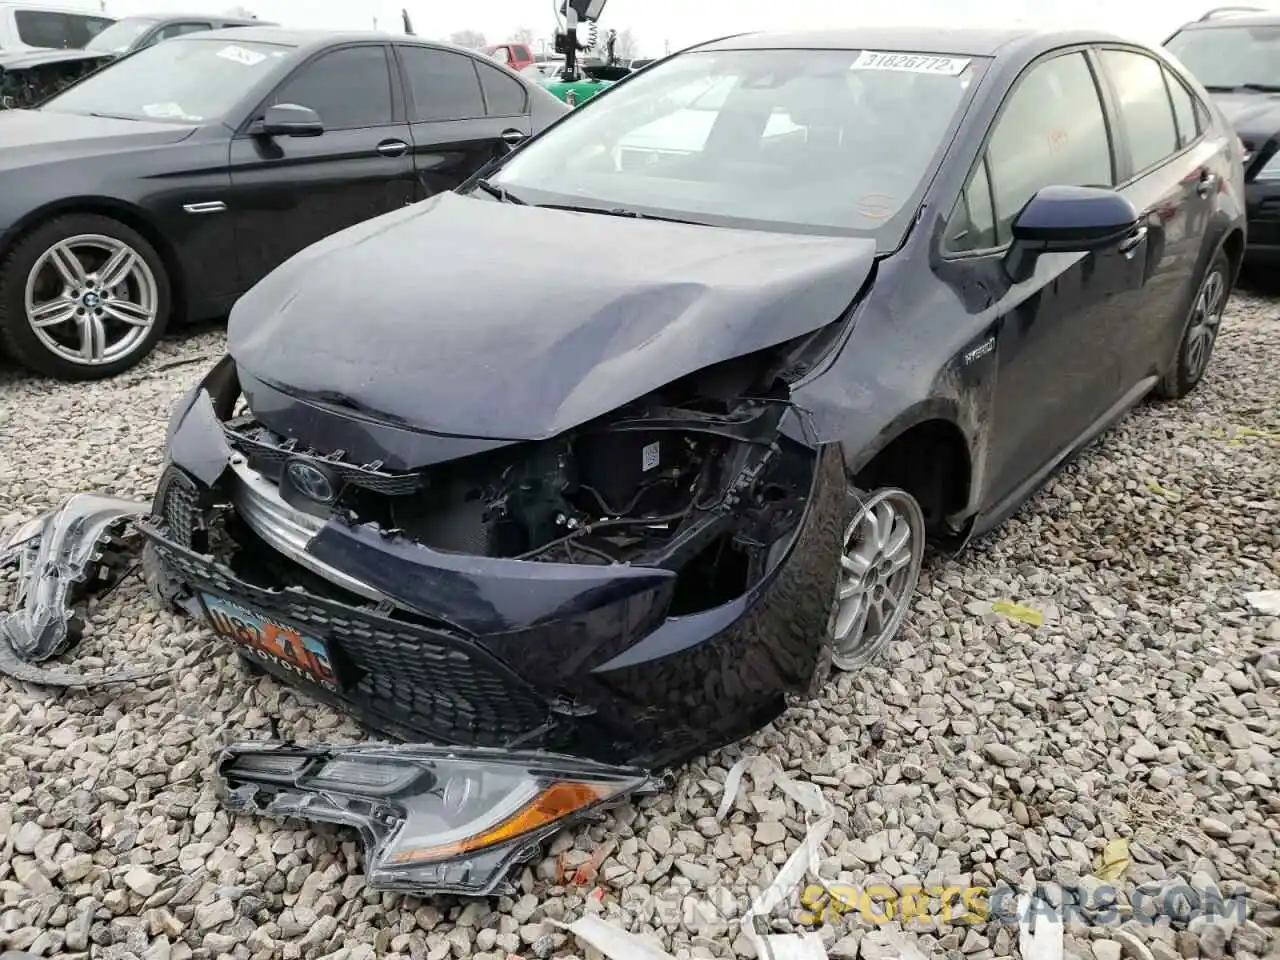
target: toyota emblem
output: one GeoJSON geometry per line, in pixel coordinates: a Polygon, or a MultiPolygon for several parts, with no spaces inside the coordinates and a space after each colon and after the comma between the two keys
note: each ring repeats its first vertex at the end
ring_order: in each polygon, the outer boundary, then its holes
{"type": "Polygon", "coordinates": [[[321,503],[331,503],[336,499],[338,486],[331,472],[311,462],[304,460],[291,460],[286,467],[287,476],[295,489],[309,499],[321,503]]]}

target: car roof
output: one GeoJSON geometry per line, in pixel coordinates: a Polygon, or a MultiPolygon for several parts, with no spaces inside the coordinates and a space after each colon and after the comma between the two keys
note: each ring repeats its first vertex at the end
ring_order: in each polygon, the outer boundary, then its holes
{"type": "Polygon", "coordinates": [[[304,50],[313,50],[344,43],[365,42],[396,42],[465,52],[473,55],[477,52],[444,43],[426,40],[418,37],[381,31],[341,31],[289,28],[266,24],[191,33],[174,38],[165,43],[224,39],[239,42],[257,42],[294,47],[304,50]]]}
{"type": "Polygon", "coordinates": [[[936,26],[932,27],[873,27],[832,30],[776,33],[752,33],[729,37],[702,45],[697,49],[867,49],[971,56],[994,57],[1017,53],[1034,55],[1042,50],[1079,43],[1129,43],[1119,36],[1100,31],[1039,30],[1034,28],[1016,28],[1006,29],[936,26]]]}
{"type": "Polygon", "coordinates": [[[1182,26],[1178,32],[1185,30],[1195,30],[1216,29],[1245,26],[1280,26],[1280,12],[1264,12],[1262,13],[1246,13],[1223,15],[1207,20],[1193,21],[1182,26]]]}
{"type": "Polygon", "coordinates": [[[144,13],[130,14],[119,19],[124,20],[144,20],[158,22],[191,21],[196,20],[229,23],[257,24],[270,25],[268,21],[261,21],[256,19],[205,12],[194,12],[188,11],[179,13],[144,13]]]}

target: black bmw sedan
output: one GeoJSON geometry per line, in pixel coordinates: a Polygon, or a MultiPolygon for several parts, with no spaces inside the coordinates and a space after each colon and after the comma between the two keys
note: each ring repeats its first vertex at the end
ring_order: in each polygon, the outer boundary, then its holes
{"type": "Polygon", "coordinates": [[[176,407],[170,424],[167,468],[153,502],[146,566],[163,597],[200,616],[255,664],[353,711],[373,728],[420,741],[547,749],[658,766],[749,733],[836,668],[857,669],[894,642],[909,611],[927,540],[954,549],[1000,522],[1061,465],[1147,395],[1177,400],[1202,381],[1244,248],[1243,181],[1235,137],[1195,80],[1159,52],[1096,33],[883,30],[720,39],[653,65],[570,114],[481,179],[329,237],[275,269],[234,306],[227,354],[176,407]]]}
{"type": "Polygon", "coordinates": [[[111,376],[140,362],[170,323],[223,316],[238,296],[290,256],[334,232],[459,185],[483,165],[546,126],[569,109],[544,90],[476,53],[406,37],[297,31],[273,27],[241,27],[187,34],[141,50],[75,84],[35,109],[0,111],[0,351],[44,375],[85,380],[111,376]]]}

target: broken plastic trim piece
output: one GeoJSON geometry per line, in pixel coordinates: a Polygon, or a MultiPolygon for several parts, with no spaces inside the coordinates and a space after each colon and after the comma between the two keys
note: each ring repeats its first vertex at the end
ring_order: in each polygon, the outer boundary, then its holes
{"type": "Polygon", "coordinates": [[[147,503],[98,494],[81,492],[65,500],[59,507],[31,521],[0,531],[0,567],[18,566],[16,609],[0,616],[0,671],[20,680],[50,686],[74,687],[141,679],[156,674],[155,669],[86,674],[62,667],[46,668],[35,665],[63,653],[78,639],[72,628],[77,591],[98,574],[92,567],[103,559],[104,549],[123,533],[126,523],[148,511],[147,503]]]}
{"type": "Polygon", "coordinates": [[[613,766],[546,753],[404,745],[309,747],[257,742],[229,746],[217,766],[222,804],[234,811],[278,818],[292,817],[355,826],[364,841],[366,882],[370,888],[433,895],[486,896],[511,890],[508,879],[512,869],[531,858],[546,838],[581,815],[630,796],[660,790],[662,782],[639,768],[613,766]]]}

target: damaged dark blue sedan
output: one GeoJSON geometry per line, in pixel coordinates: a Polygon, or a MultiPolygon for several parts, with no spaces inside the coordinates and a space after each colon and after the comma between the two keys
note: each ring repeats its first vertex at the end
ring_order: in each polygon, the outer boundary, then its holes
{"type": "MultiPolygon", "coordinates": [[[[1147,395],[1178,399],[1202,380],[1245,244],[1239,144],[1197,82],[1159,52],[1097,33],[869,30],[846,33],[740,36],[702,45],[644,70],[577,110],[457,190],[340,232],[295,256],[239,300],[230,320],[228,353],[176,407],[169,428],[168,465],[145,523],[147,571],[163,598],[201,616],[256,666],[351,711],[373,729],[412,742],[552,754],[629,767],[541,804],[548,817],[644,782],[644,773],[749,734],[838,669],[865,665],[900,633],[929,541],[952,550],[1001,521],[1065,461],[1147,395]]],[[[222,770],[242,808],[289,812],[414,782],[370,774],[374,761],[259,752],[234,756],[222,770]],[[324,789],[307,779],[343,762],[324,789]]],[[[369,826],[369,805],[330,816],[369,826]]],[[[541,771],[542,797],[568,777],[541,771]]]]}

